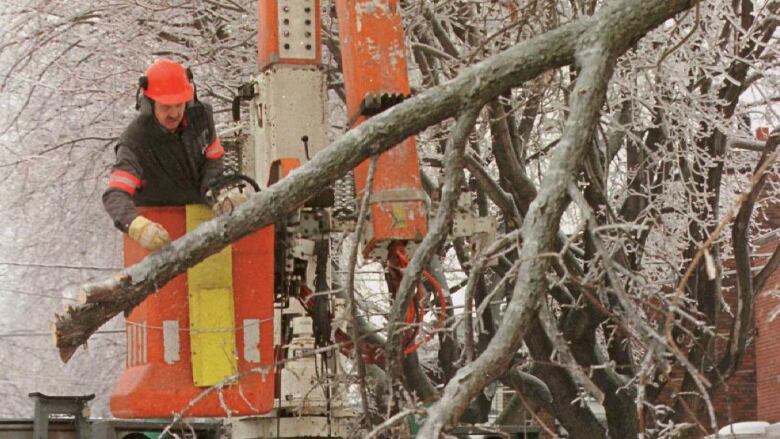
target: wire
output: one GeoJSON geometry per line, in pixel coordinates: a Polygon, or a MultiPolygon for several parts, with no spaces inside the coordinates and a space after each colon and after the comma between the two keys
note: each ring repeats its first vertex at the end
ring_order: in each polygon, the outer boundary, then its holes
{"type": "Polygon", "coordinates": [[[49,268],[58,269],[75,269],[79,270],[83,269],[87,270],[108,271],[115,271],[122,270],[124,267],[109,267],[87,266],[81,266],[61,264],[49,264],[27,263],[11,261],[0,261],[0,265],[16,266],[23,267],[49,268]]]}
{"type": "Polygon", "coordinates": [[[41,293],[35,293],[27,292],[19,290],[11,289],[0,289],[0,292],[3,292],[13,294],[28,296],[47,298],[51,299],[78,302],[78,300],[76,299],[60,296],[49,295],[41,293]]]}
{"type": "MultiPolygon", "coordinates": [[[[0,333],[0,338],[6,338],[29,337],[40,337],[44,336],[51,337],[53,333],[49,332],[43,332],[23,331],[18,332],[6,333],[0,333]]],[[[122,330],[100,330],[95,332],[94,334],[116,334],[120,333],[124,334],[126,332],[123,328],[122,330]]]]}
{"type": "MultiPolygon", "coordinates": [[[[239,326],[231,327],[209,328],[202,328],[182,327],[178,328],[178,332],[189,332],[199,334],[233,332],[243,331],[247,326],[245,325],[241,325],[239,326]]],[[[125,322],[127,326],[133,326],[147,329],[164,331],[166,327],[153,325],[142,322],[138,322],[130,320],[126,320],[125,322]]],[[[261,326],[264,323],[273,322],[274,316],[261,319],[256,319],[258,322],[248,326],[261,326]]]]}

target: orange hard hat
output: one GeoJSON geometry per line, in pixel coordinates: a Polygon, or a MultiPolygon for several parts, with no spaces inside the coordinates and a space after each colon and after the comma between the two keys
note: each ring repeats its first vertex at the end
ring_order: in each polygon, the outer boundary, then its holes
{"type": "Polygon", "coordinates": [[[194,94],[194,90],[187,71],[182,65],[176,62],[164,59],[161,59],[152,64],[148,69],[144,77],[142,77],[140,82],[144,95],[153,100],[162,104],[171,105],[180,104],[192,100],[194,94]]]}

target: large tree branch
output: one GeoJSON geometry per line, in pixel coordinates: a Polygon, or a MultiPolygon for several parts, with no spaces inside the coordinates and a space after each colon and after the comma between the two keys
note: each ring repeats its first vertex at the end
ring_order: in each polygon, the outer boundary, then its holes
{"type": "Polygon", "coordinates": [[[588,408],[574,402],[580,395],[580,385],[568,369],[552,363],[550,359],[554,351],[554,346],[538,319],[534,319],[530,324],[525,339],[525,343],[535,361],[533,367],[533,374],[539,377],[549,387],[552,397],[550,413],[554,413],[556,417],[567,430],[579,432],[577,436],[586,439],[603,439],[606,433],[605,429],[588,408]]]}
{"type": "MultiPolygon", "coordinates": [[[[393,303],[388,323],[388,341],[385,348],[386,370],[391,380],[396,380],[402,377],[401,370],[399,366],[403,349],[402,334],[396,327],[402,320],[402,315],[408,307],[412,296],[411,292],[417,279],[446,239],[464,179],[463,172],[463,157],[468,138],[478,117],[480,107],[466,109],[459,118],[452,134],[451,141],[447,146],[445,153],[445,180],[438,212],[425,237],[416,251],[409,265],[405,270],[393,303]]],[[[411,392],[415,388],[406,388],[411,392]]]]}
{"type": "MultiPolygon", "coordinates": [[[[514,389],[525,401],[534,412],[536,408],[544,408],[552,413],[553,409],[552,403],[553,397],[550,389],[545,381],[534,375],[524,371],[518,366],[513,366],[501,380],[503,384],[514,389]]],[[[506,408],[500,417],[496,420],[495,424],[499,425],[504,424],[521,423],[511,419],[515,414],[507,412],[506,408]]]]}
{"type": "Polygon", "coordinates": [[[515,150],[507,122],[507,116],[502,105],[498,101],[490,102],[490,129],[492,137],[493,150],[498,168],[501,187],[510,193],[518,206],[528,206],[536,195],[536,190],[530,190],[533,186],[527,177],[524,169],[521,165],[515,150]]]}
{"type": "Polygon", "coordinates": [[[780,245],[775,248],[775,249],[772,255],[760,272],[753,277],[753,288],[756,293],[760,292],[770,277],[780,265],[780,245]]]}
{"type": "Polygon", "coordinates": [[[475,179],[480,189],[486,193],[488,197],[498,207],[502,214],[505,221],[509,223],[509,229],[516,229],[515,223],[521,222],[521,216],[516,207],[510,194],[506,193],[491,177],[477,157],[472,152],[468,152],[465,157],[465,163],[466,167],[475,179]]]}
{"type": "MultiPolygon", "coordinates": [[[[456,373],[458,365],[458,359],[460,356],[461,348],[457,338],[457,334],[452,327],[448,326],[439,331],[437,335],[439,343],[439,348],[437,354],[439,367],[441,371],[441,374],[435,384],[446,384],[452,376],[456,373]]],[[[451,291],[447,283],[447,278],[445,277],[440,258],[437,256],[430,261],[429,270],[439,283],[443,290],[445,297],[446,309],[446,322],[452,322],[455,318],[455,313],[453,310],[453,301],[451,295],[451,291]]]]}
{"type": "Polygon", "coordinates": [[[722,378],[727,377],[735,372],[743,357],[750,329],[750,323],[753,319],[753,309],[754,299],[758,291],[754,289],[752,271],[751,254],[749,242],[749,227],[755,203],[760,195],[768,176],[768,171],[775,159],[775,150],[780,140],[780,131],[775,131],[766,143],[762,156],[756,166],[751,188],[746,198],[740,207],[735,219],[732,230],[732,238],[736,268],[737,288],[737,308],[732,324],[728,341],[728,347],[718,365],[717,375],[722,378]]]}

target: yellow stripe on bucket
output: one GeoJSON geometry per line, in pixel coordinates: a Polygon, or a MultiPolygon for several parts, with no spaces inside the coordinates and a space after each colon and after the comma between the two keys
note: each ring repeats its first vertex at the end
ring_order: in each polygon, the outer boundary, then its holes
{"type": "MultiPolygon", "coordinates": [[[[237,373],[237,364],[232,274],[232,248],[228,246],[220,252],[207,258],[187,271],[188,287],[192,372],[194,385],[201,387],[212,386],[237,373]]],[[[187,232],[194,230],[197,226],[213,217],[211,210],[203,205],[186,205],[186,222],[187,232]]]]}

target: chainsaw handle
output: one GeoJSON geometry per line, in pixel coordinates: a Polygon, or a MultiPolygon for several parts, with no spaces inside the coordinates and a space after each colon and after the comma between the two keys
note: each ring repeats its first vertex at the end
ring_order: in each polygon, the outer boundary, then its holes
{"type": "Polygon", "coordinates": [[[223,190],[235,187],[243,187],[243,183],[246,183],[252,187],[256,193],[262,191],[258,183],[253,179],[245,174],[235,173],[231,173],[229,174],[224,174],[214,179],[208,184],[207,199],[211,203],[215,202],[218,194],[223,190]]]}

